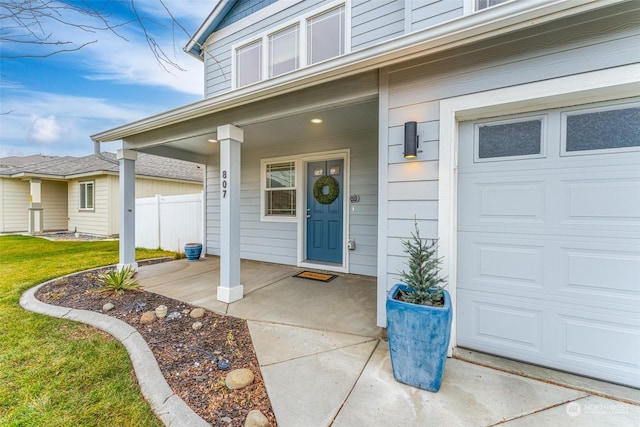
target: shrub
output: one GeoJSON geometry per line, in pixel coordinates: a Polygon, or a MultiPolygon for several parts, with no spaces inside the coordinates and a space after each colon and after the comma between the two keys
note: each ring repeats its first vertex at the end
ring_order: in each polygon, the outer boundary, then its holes
{"type": "Polygon", "coordinates": [[[443,304],[443,290],[446,285],[445,280],[440,277],[439,273],[441,269],[441,258],[436,258],[437,248],[438,244],[437,239],[424,239],[420,237],[419,229],[416,221],[415,226],[415,232],[412,232],[412,239],[401,242],[409,258],[407,263],[409,272],[401,271],[401,279],[410,289],[409,293],[401,291],[402,300],[409,303],[431,306],[443,304]]]}
{"type": "Polygon", "coordinates": [[[104,273],[102,273],[97,277],[102,287],[98,289],[98,292],[105,293],[110,293],[117,296],[122,294],[129,290],[140,291],[140,283],[133,277],[135,274],[135,270],[129,266],[128,266],[119,270],[114,270],[104,273]]]}

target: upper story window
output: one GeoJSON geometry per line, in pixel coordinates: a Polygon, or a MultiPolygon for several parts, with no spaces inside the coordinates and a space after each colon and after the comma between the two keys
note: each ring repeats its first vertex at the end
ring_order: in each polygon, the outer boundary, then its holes
{"type": "Polygon", "coordinates": [[[480,10],[488,8],[499,4],[504,3],[511,0],[476,0],[476,10],[480,10]]]}
{"type": "Polygon", "coordinates": [[[259,81],[261,77],[262,49],[262,44],[260,40],[256,41],[236,49],[236,82],[238,87],[247,85],[259,81]]]}
{"type": "Polygon", "coordinates": [[[79,210],[94,210],[94,181],[88,182],[79,182],[79,210]]]}
{"type": "Polygon", "coordinates": [[[344,6],[339,8],[317,15],[307,20],[307,63],[312,64],[344,54],[345,40],[345,9],[344,6]]]}
{"type": "Polygon", "coordinates": [[[297,69],[342,55],[348,50],[348,41],[346,23],[347,19],[345,6],[341,5],[316,14],[304,16],[295,21],[289,21],[275,31],[265,34],[258,38],[244,42],[235,48],[233,52],[234,64],[234,87],[239,88],[269,78],[275,77],[297,69]]]}
{"type": "Polygon", "coordinates": [[[269,38],[269,77],[274,77],[299,68],[299,25],[296,25],[270,35],[269,38]]]}

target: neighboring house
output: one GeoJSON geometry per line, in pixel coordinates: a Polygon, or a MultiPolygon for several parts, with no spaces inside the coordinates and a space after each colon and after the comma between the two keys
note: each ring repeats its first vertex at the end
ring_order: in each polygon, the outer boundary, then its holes
{"type": "MultiPolygon", "coordinates": [[[[0,158],[0,232],[27,232],[36,233],[54,231],[75,231],[83,233],[107,236],[119,235],[119,189],[118,166],[113,153],[102,153],[109,161],[94,155],[82,157],[63,157],[38,155],[0,158]]],[[[204,171],[202,165],[145,154],[141,154],[136,165],[135,187],[139,197],[149,197],[159,194],[167,196],[202,192],[204,171]]]]}
{"type": "MultiPolygon", "coordinates": [[[[205,100],[91,136],[96,143],[122,139],[121,168],[126,171],[138,153],[152,153],[206,164],[206,253],[221,256],[221,280],[217,298],[229,302],[243,297],[238,257],[378,277],[378,326],[385,326],[385,299],[406,259],[401,244],[418,222],[422,236],[437,238],[455,311],[452,344],[629,385],[640,387],[640,49],[640,2],[607,0],[419,1],[308,0],[220,0],[184,50],[205,62],[205,100]]],[[[121,252],[121,264],[135,263],[132,250],[121,252]]],[[[124,229],[124,249],[134,246],[130,230],[124,229]]]]}

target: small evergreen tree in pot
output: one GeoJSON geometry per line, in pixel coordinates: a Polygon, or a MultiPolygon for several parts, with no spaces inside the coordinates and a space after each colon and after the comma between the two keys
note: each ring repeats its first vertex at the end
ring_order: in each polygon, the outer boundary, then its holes
{"type": "Polygon", "coordinates": [[[436,257],[438,244],[436,239],[424,239],[420,237],[420,232],[416,221],[415,226],[415,232],[412,232],[412,239],[401,242],[405,251],[409,256],[408,263],[408,272],[403,270],[401,273],[401,279],[410,289],[409,293],[400,289],[400,295],[403,301],[410,303],[429,306],[442,306],[444,302],[443,290],[446,285],[446,281],[440,277],[441,266],[441,258],[436,257]]]}

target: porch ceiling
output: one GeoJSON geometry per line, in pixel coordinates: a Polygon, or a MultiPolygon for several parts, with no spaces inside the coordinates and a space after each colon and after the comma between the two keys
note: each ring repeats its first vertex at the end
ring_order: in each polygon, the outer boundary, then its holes
{"type": "Polygon", "coordinates": [[[345,135],[376,131],[378,127],[378,86],[377,73],[365,73],[364,75],[354,76],[328,85],[324,85],[287,94],[228,110],[219,111],[186,120],[127,137],[124,141],[124,148],[185,160],[206,163],[207,157],[218,154],[219,147],[217,143],[209,141],[217,138],[217,126],[232,124],[244,130],[244,149],[256,145],[284,144],[326,140],[345,135]],[[310,121],[315,118],[323,119],[321,124],[315,124],[310,121]]]}

